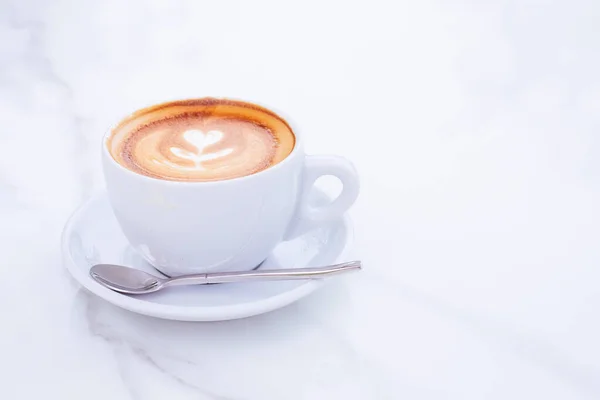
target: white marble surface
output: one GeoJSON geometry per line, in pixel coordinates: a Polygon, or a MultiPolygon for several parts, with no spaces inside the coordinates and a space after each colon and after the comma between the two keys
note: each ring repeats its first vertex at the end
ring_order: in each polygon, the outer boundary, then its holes
{"type": "Polygon", "coordinates": [[[187,1],[4,1],[0,3],[0,232],[2,260],[0,354],[3,399],[257,399],[600,399],[600,78],[600,4],[596,1],[371,1],[367,2],[187,1]],[[81,291],[62,267],[58,243],[64,221],[81,201],[103,186],[99,165],[99,140],[104,130],[119,117],[142,104],[172,98],[205,95],[233,96],[275,104],[303,124],[310,153],[340,153],[354,160],[363,178],[363,193],[352,211],[357,238],[356,249],[367,267],[360,277],[334,282],[311,297],[282,310],[252,319],[210,324],[165,322],[124,312],[81,291]]]}

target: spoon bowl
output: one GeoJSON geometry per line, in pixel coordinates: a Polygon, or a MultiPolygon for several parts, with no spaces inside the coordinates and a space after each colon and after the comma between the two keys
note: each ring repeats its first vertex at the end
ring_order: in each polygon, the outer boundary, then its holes
{"type": "Polygon", "coordinates": [[[111,264],[97,264],[92,267],[90,271],[91,277],[105,286],[115,291],[128,294],[141,294],[154,292],[160,290],[163,286],[166,279],[160,278],[154,275],[137,269],[111,264]]]}

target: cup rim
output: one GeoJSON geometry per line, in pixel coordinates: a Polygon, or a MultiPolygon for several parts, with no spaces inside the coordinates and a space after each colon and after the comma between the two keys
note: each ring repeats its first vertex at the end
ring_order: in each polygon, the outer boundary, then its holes
{"type": "Polygon", "coordinates": [[[303,140],[297,130],[297,125],[284,113],[279,110],[261,102],[247,100],[235,97],[205,96],[203,97],[174,98],[159,102],[154,102],[137,108],[129,114],[122,117],[105,132],[102,139],[102,150],[103,158],[113,165],[127,174],[139,179],[162,183],[175,186],[196,186],[221,185],[233,182],[238,182],[244,180],[250,180],[281,168],[286,165],[302,151],[303,145],[303,140]],[[181,101],[203,99],[208,98],[217,100],[232,101],[245,103],[258,106],[266,109],[272,112],[286,123],[291,129],[295,139],[293,150],[283,160],[276,164],[267,168],[252,174],[228,179],[211,181],[179,181],[166,179],[162,179],[138,173],[127,168],[116,161],[108,149],[107,142],[114,129],[125,119],[129,116],[138,111],[149,107],[181,101]]]}

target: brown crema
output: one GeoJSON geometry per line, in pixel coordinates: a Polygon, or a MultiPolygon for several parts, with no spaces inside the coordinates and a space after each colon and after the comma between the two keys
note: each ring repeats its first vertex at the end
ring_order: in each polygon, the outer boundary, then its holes
{"type": "Polygon", "coordinates": [[[295,137],[289,125],[272,111],[253,104],[240,101],[210,98],[202,98],[169,102],[142,109],[127,117],[112,130],[106,144],[111,156],[121,165],[137,173],[159,179],[178,181],[213,181],[231,179],[253,174],[279,163],[291,153],[295,144],[295,137]]]}

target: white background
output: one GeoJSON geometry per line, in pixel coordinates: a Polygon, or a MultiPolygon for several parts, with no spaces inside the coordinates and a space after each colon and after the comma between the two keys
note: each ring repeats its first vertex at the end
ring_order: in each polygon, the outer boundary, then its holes
{"type": "Polygon", "coordinates": [[[600,4],[596,1],[265,1],[31,1],[5,0],[0,3],[0,269],[2,398],[15,399],[318,399],[600,399],[600,211],[600,4]],[[268,315],[228,323],[194,324],[159,321],[123,312],[79,290],[60,263],[59,238],[64,221],[78,204],[103,186],[99,160],[100,136],[117,119],[141,105],[177,97],[230,96],[273,104],[301,123],[310,153],[337,153],[354,161],[362,179],[362,194],[352,210],[357,250],[366,267],[360,277],[338,281],[301,302],[268,315]]]}

